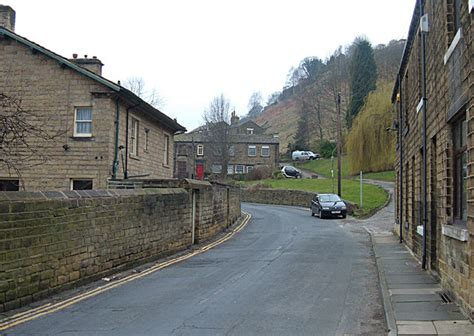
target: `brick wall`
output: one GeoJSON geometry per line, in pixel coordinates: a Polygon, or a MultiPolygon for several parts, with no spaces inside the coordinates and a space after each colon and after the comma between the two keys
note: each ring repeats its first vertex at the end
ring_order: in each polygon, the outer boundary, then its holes
{"type": "Polygon", "coordinates": [[[208,184],[194,188],[157,188],[126,190],[109,190],[50,192],[0,192],[0,311],[13,309],[43,298],[55,293],[96,279],[108,274],[185,249],[192,244],[192,193],[197,191],[195,238],[200,242],[211,238],[222,231],[240,216],[240,194],[238,189],[220,185],[212,186],[208,184]]]}

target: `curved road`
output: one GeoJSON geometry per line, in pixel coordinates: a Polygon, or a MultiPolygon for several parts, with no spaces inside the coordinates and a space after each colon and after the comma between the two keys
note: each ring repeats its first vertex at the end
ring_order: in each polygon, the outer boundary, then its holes
{"type": "Polygon", "coordinates": [[[39,318],[5,331],[7,335],[232,335],[304,335],[385,334],[386,330],[379,290],[375,263],[367,232],[360,226],[337,220],[323,220],[312,217],[307,209],[264,205],[244,204],[242,208],[253,216],[247,227],[232,239],[209,251],[71,306],[61,311],[39,318]]]}

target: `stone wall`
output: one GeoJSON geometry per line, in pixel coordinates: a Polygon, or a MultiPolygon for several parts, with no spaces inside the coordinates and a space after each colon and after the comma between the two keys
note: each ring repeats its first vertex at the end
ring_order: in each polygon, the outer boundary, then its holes
{"type": "Polygon", "coordinates": [[[415,11],[399,76],[399,86],[395,87],[395,93],[399,93],[396,105],[400,122],[396,163],[397,177],[396,197],[400,198],[400,183],[403,187],[402,201],[397,204],[396,212],[397,220],[403,224],[403,238],[408,247],[421,259],[423,255],[423,203],[425,195],[427,200],[426,245],[426,264],[428,269],[440,278],[442,287],[452,293],[456,301],[470,317],[474,318],[474,191],[473,159],[474,145],[473,88],[472,45],[473,37],[471,8],[467,1],[460,1],[459,15],[455,15],[455,1],[423,1],[425,13],[429,16],[429,32],[426,36],[426,97],[422,97],[422,39],[419,30],[419,9],[415,11]],[[422,151],[423,127],[423,98],[426,98],[426,190],[426,195],[423,194],[423,155],[422,151]],[[463,119],[467,125],[460,133],[465,137],[464,145],[455,147],[457,136],[455,130],[463,119]],[[461,164],[456,161],[461,152],[465,152],[467,162],[461,164]],[[400,149],[403,149],[403,174],[400,176],[400,149]],[[454,18],[459,17],[460,27],[455,26],[454,18]],[[403,211],[400,219],[400,204],[403,211]]]}
{"type": "Polygon", "coordinates": [[[241,199],[243,202],[284,205],[305,207],[309,208],[312,199],[315,193],[310,192],[295,190],[285,190],[261,188],[249,188],[247,189],[241,189],[241,199]]]}
{"type": "Polygon", "coordinates": [[[16,308],[58,292],[99,278],[109,274],[191,247],[194,227],[195,242],[207,240],[221,232],[240,216],[240,193],[238,188],[202,183],[200,187],[190,188],[155,188],[128,190],[108,190],[49,192],[0,192],[0,312],[16,308]],[[193,211],[193,193],[197,193],[195,211],[193,211]],[[192,213],[197,215],[193,226],[192,213]]]}

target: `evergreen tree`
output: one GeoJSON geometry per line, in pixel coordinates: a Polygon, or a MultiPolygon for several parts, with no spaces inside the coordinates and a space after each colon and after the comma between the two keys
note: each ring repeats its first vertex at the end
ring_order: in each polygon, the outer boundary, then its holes
{"type": "Polygon", "coordinates": [[[364,104],[365,99],[371,91],[375,90],[377,78],[377,70],[374,55],[374,51],[369,41],[364,38],[359,37],[353,42],[350,69],[350,76],[349,80],[350,84],[350,100],[347,115],[347,123],[350,128],[351,126],[353,118],[357,115],[364,104]]]}

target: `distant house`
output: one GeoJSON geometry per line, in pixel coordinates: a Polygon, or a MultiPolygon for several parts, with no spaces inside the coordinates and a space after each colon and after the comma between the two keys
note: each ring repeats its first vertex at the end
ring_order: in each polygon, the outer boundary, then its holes
{"type": "Polygon", "coordinates": [[[78,58],[74,54],[72,59],[65,58],[19,35],[14,32],[15,12],[9,6],[0,6],[0,92],[8,96],[18,98],[23,109],[34,112],[43,121],[47,121],[47,131],[59,131],[60,135],[47,147],[38,148],[47,158],[46,162],[35,167],[22,169],[20,176],[2,166],[0,160],[0,190],[52,190],[106,188],[108,179],[141,177],[154,178],[171,178],[173,174],[173,138],[176,133],[185,132],[184,127],[119,84],[113,83],[102,76],[102,62],[95,57],[78,58]]]}
{"type": "Polygon", "coordinates": [[[227,169],[227,175],[237,175],[246,174],[252,171],[255,167],[264,166],[268,167],[273,170],[279,167],[279,140],[277,136],[264,134],[265,129],[252,121],[240,122],[239,117],[233,112],[231,119],[231,123],[229,126],[230,141],[229,152],[229,162],[227,167],[222,167],[221,163],[209,153],[209,140],[206,134],[206,127],[202,126],[188,133],[175,136],[175,177],[182,178],[194,178],[201,179],[208,175],[221,173],[222,169],[227,169]]]}
{"type": "Polygon", "coordinates": [[[438,276],[443,286],[470,317],[474,319],[474,155],[474,121],[473,24],[473,2],[467,0],[435,1],[417,0],[392,99],[398,115],[398,127],[396,169],[396,229],[401,238],[430,272],[438,276]]]}

